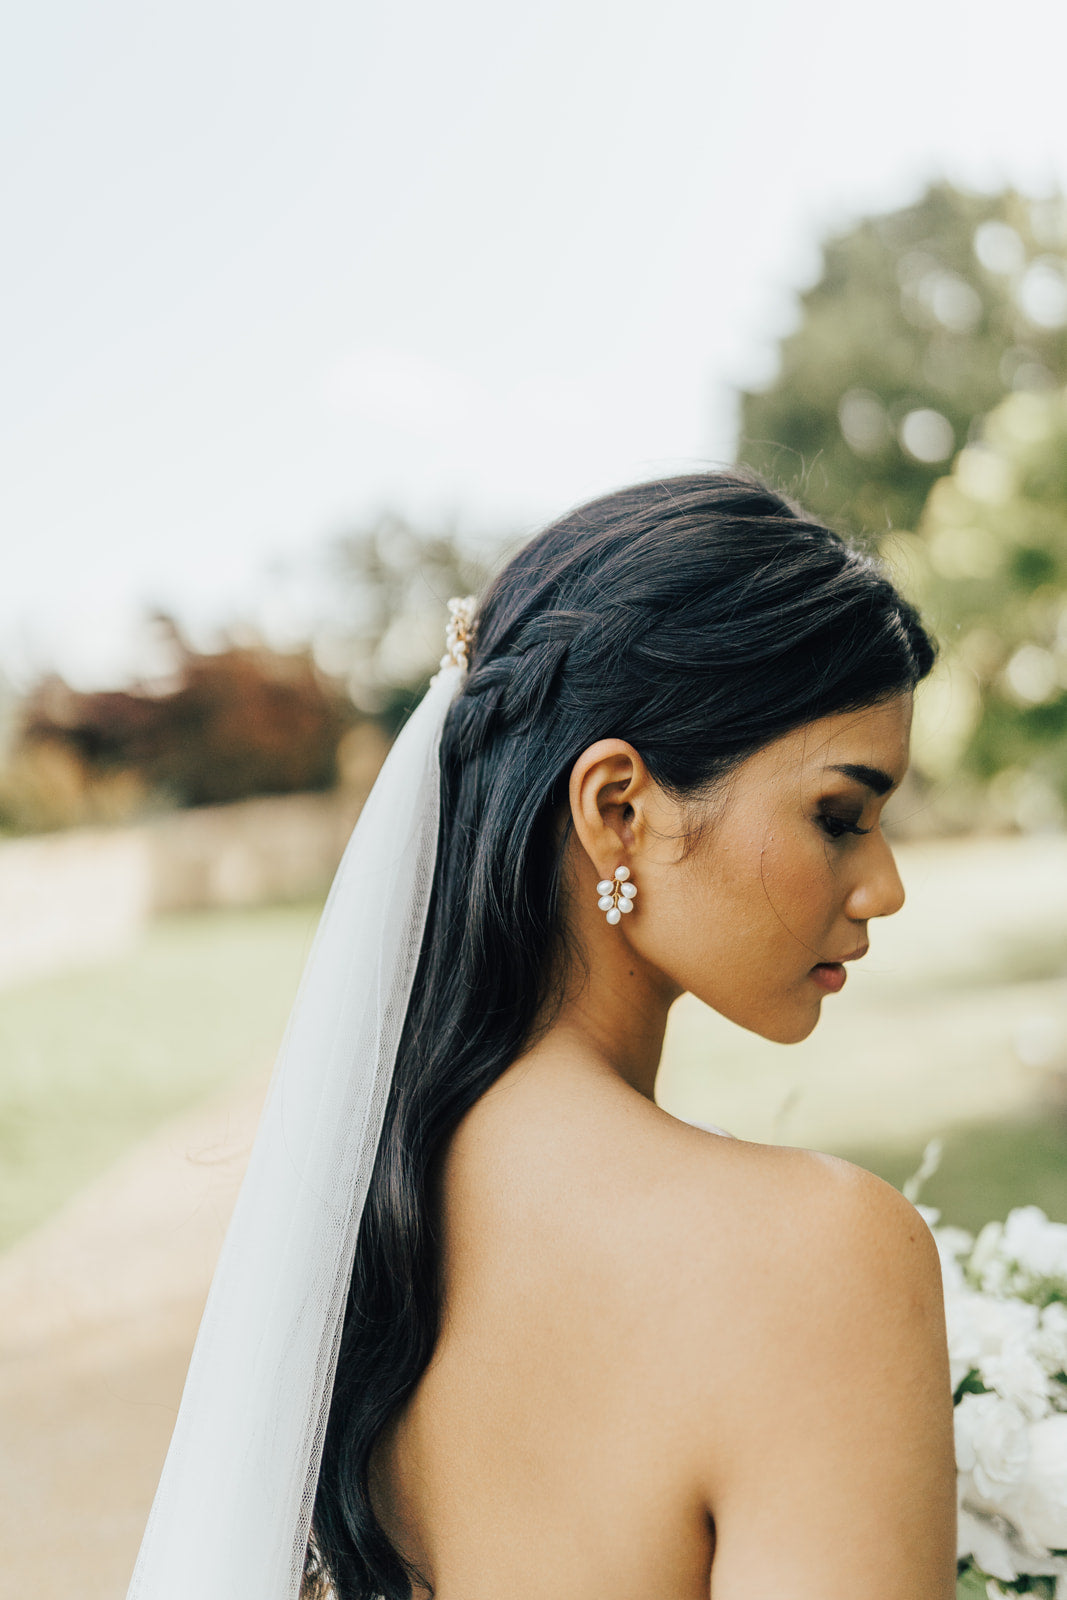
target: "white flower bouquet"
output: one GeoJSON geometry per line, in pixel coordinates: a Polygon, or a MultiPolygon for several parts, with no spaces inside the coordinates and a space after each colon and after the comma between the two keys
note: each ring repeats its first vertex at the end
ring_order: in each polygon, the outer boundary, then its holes
{"type": "MultiPolygon", "coordinates": [[[[1053,1223],[1035,1205],[1013,1210],[1004,1223],[990,1221],[976,1238],[956,1227],[939,1226],[939,1212],[918,1206],[935,1236],[942,1264],[955,1419],[958,1484],[958,1600],[975,1600],[1020,1594],[1067,1600],[1067,1224],[1053,1223]]],[[[940,1144],[933,1140],[905,1192],[911,1200],[939,1160],[940,1144]]]]}

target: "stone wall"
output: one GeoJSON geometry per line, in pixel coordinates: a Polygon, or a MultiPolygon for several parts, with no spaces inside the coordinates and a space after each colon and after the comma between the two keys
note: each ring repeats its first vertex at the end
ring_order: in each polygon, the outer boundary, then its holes
{"type": "Polygon", "coordinates": [[[366,793],[349,788],[335,793],[272,797],[175,812],[129,828],[85,829],[0,842],[0,986],[7,986],[72,966],[113,958],[133,946],[152,915],[172,911],[257,905],[325,893],[366,793]]]}
{"type": "Polygon", "coordinates": [[[326,891],[360,808],[361,797],[338,793],[263,798],[173,813],[142,826],[149,880],[149,909],[153,912],[256,905],[307,897],[326,891]]]}
{"type": "Polygon", "coordinates": [[[0,985],[10,985],[89,960],[105,960],[122,953],[131,944],[149,916],[153,892],[146,837],[134,830],[83,830],[60,834],[11,840],[0,843],[0,985]]]}

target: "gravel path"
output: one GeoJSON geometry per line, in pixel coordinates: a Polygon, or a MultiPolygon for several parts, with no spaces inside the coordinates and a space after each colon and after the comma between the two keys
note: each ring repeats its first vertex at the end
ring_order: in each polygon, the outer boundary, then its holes
{"type": "Polygon", "coordinates": [[[48,1222],[0,1258],[0,1549],[4,1550],[2,1593],[49,1600],[123,1600],[169,1437],[208,1284],[252,1139],[265,1086],[264,1078],[175,1120],[125,1158],[48,1222]]]}

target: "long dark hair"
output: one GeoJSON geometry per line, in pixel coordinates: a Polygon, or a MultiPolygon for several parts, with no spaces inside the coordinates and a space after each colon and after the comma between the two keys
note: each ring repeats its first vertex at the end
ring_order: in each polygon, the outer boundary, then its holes
{"type": "Polygon", "coordinates": [[[410,1600],[414,1575],[386,1536],[371,1509],[367,1469],[374,1442],[414,1388],[434,1349],[439,1320],[439,1280],[432,1180],[436,1161],[461,1117],[517,1056],[551,1003],[562,853],[556,821],[574,761],[594,741],[614,735],[635,745],[654,779],[677,797],[696,796],[778,736],[827,714],[869,706],[911,688],[931,670],[935,649],[916,615],[877,563],[748,474],[735,471],[659,480],[606,496],[570,514],[528,543],[496,578],[481,604],[468,678],[448,715],[442,740],[439,850],[425,935],[356,1254],[315,1506],[305,1592],[320,1595],[330,1581],[340,1600],[410,1600]]]}

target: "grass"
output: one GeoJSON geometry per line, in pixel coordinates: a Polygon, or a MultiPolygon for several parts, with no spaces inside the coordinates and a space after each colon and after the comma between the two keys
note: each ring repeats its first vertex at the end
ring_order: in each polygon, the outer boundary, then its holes
{"type": "Polygon", "coordinates": [[[805,1044],[783,1048],[742,1032],[688,998],[680,1002],[669,1033],[660,1097],[667,1108],[689,1120],[717,1124],[757,1141],[800,1145],[842,1155],[900,1187],[917,1168],[928,1139],[939,1135],[944,1145],[940,1166],[921,1191],[922,1203],[941,1208],[942,1220],[973,1229],[1021,1204],[1038,1204],[1052,1219],[1067,1222],[1067,1074],[1036,1068],[1019,1059],[1019,1039],[1030,1021],[1064,1021],[1067,986],[1062,979],[1016,984],[997,966],[982,979],[975,973],[963,985],[921,986],[892,998],[877,996],[877,983],[825,1018],[805,1044]]]}
{"type": "MultiPolygon", "coordinates": [[[[919,1198],[923,1204],[939,1208],[942,1220],[977,1232],[987,1220],[1004,1218],[1013,1207],[1034,1203],[1055,1221],[1067,1222],[1067,1116],[1021,1118],[999,1123],[963,1124],[946,1130],[940,1167],[923,1186],[919,1198]]],[[[835,1151],[901,1188],[918,1166],[922,1151],[917,1145],[912,1151],[870,1144],[835,1151]]]]}
{"type": "Polygon", "coordinates": [[[151,926],[142,944],[124,960],[43,979],[0,992],[0,1248],[17,1238],[169,1117],[254,1071],[267,1069],[277,1048],[318,914],[318,906],[293,905],[249,912],[210,912],[168,917],[151,926]]]}

